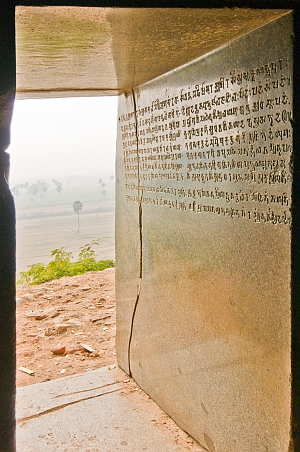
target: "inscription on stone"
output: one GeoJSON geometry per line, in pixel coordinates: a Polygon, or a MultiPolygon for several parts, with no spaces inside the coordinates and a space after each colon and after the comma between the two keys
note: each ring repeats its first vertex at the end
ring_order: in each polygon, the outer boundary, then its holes
{"type": "Polygon", "coordinates": [[[163,90],[146,104],[144,99],[136,99],[136,110],[120,116],[119,121],[123,149],[126,198],[128,202],[140,202],[144,204],[200,214],[228,216],[234,219],[243,219],[257,223],[267,223],[275,225],[290,225],[291,190],[292,116],[292,67],[286,57],[275,61],[267,61],[262,65],[240,71],[234,68],[209,82],[200,80],[198,84],[177,88],[169,87],[163,90]]]}

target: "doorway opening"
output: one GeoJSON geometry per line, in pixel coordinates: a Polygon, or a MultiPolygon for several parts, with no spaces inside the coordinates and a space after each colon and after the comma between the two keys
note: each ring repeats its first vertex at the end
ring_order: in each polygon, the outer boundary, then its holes
{"type": "MultiPolygon", "coordinates": [[[[45,274],[38,271],[51,261],[56,263],[54,274],[69,260],[85,266],[91,257],[106,262],[109,267],[113,267],[114,255],[114,176],[116,136],[117,97],[87,97],[75,98],[16,100],[12,125],[10,186],[15,198],[17,225],[17,279],[22,284],[17,286],[17,387],[52,379],[108,365],[115,361],[114,341],[115,329],[114,271],[105,271],[101,277],[96,274],[58,280],[35,286],[26,286],[27,282],[45,281],[45,274]]],[[[73,267],[74,274],[79,270],[73,267]]]]}

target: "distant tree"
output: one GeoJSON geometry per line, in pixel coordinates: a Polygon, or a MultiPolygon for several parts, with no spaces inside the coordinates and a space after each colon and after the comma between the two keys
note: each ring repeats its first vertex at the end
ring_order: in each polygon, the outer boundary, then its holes
{"type": "Polygon", "coordinates": [[[44,195],[45,197],[45,201],[46,199],[46,195],[48,188],[46,184],[43,188],[44,195]]]}
{"type": "Polygon", "coordinates": [[[100,178],[99,181],[100,187],[103,182],[102,178],[101,180],[100,178]]]}
{"type": "Polygon", "coordinates": [[[13,187],[12,187],[11,191],[12,191],[14,197],[16,197],[18,201],[18,198],[20,194],[19,186],[18,185],[13,187]]]}
{"type": "Polygon", "coordinates": [[[78,218],[78,232],[79,234],[80,227],[80,223],[79,214],[83,207],[83,204],[79,201],[75,201],[73,204],[73,208],[75,212],[76,214],[77,212],[78,218]]]}
{"type": "Polygon", "coordinates": [[[15,185],[11,190],[14,196],[18,198],[21,194],[22,193],[21,190],[23,189],[27,189],[28,187],[28,183],[24,184],[25,183],[20,183],[22,184],[15,185]]]}
{"type": "Polygon", "coordinates": [[[62,190],[62,186],[60,185],[58,185],[57,188],[57,190],[59,194],[59,201],[60,199],[60,195],[62,190]]]}
{"type": "Polygon", "coordinates": [[[56,188],[59,195],[59,199],[60,201],[60,196],[62,189],[62,183],[55,179],[52,179],[52,181],[57,188],[56,188]]]}
{"type": "Polygon", "coordinates": [[[106,185],[107,184],[103,183],[101,185],[104,190],[104,187],[106,187],[106,185]]]}
{"type": "Polygon", "coordinates": [[[34,197],[35,201],[36,200],[37,194],[39,190],[37,186],[35,185],[32,191],[32,193],[34,197]]]}
{"type": "Polygon", "coordinates": [[[102,194],[105,199],[106,194],[107,194],[106,190],[104,190],[103,189],[102,194]]]}
{"type": "Polygon", "coordinates": [[[20,192],[19,194],[19,190],[18,186],[13,186],[11,190],[14,196],[19,196],[20,192]]]}

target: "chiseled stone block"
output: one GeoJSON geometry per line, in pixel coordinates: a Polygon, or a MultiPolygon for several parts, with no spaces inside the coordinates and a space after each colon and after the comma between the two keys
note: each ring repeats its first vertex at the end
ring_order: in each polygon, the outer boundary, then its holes
{"type": "Polygon", "coordinates": [[[121,97],[118,116],[116,253],[117,269],[116,289],[117,303],[117,352],[119,364],[178,424],[211,452],[287,452],[292,449],[290,437],[291,423],[291,193],[292,182],[291,165],[293,137],[293,50],[292,46],[293,16],[288,14],[201,58],[166,74],[121,97]]]}

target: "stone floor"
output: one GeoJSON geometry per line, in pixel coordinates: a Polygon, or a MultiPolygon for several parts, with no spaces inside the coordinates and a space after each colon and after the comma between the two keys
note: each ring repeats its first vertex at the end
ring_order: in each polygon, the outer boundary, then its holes
{"type": "Polygon", "coordinates": [[[18,388],[17,393],[17,452],[51,452],[55,451],[68,452],[113,452],[117,451],[138,452],[146,451],[155,452],[162,452],[205,451],[194,440],[185,433],[124,373],[114,366],[110,366],[81,374],[62,378],[51,381],[18,388]]]}

